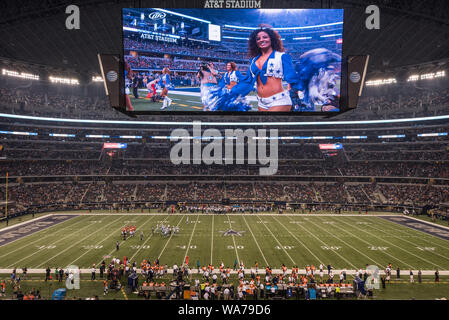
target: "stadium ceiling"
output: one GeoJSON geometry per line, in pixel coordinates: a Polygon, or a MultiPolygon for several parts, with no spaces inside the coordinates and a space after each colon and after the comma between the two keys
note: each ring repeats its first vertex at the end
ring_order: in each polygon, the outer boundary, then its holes
{"type": "MultiPolygon", "coordinates": [[[[121,53],[121,7],[202,7],[205,0],[181,1],[122,1],[86,0],[82,1],[48,0],[35,1],[31,0],[1,0],[0,5],[0,57],[61,68],[74,69],[82,73],[99,73],[96,53],[121,53]],[[65,25],[66,14],[64,9],[70,4],[76,4],[80,7],[81,17],[80,30],[66,30],[65,25]]],[[[282,3],[283,7],[300,8],[341,8],[350,9],[345,21],[344,48],[344,55],[371,54],[369,72],[384,71],[406,65],[415,65],[420,63],[449,58],[449,1],[445,0],[303,0],[288,0],[282,3]],[[379,5],[381,13],[381,30],[366,30],[365,25],[365,8],[372,4],[379,5]]],[[[274,0],[262,0],[264,7],[280,8],[280,4],[274,0]]]]}

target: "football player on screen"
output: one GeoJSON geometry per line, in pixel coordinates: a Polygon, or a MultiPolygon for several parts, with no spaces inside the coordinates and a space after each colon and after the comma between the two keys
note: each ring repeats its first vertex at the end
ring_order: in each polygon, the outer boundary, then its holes
{"type": "Polygon", "coordinates": [[[126,111],[134,111],[134,109],[131,103],[130,96],[129,98],[130,90],[131,85],[132,87],[133,72],[131,69],[131,68],[127,62],[125,60],[125,93],[126,107],[126,111]]]}
{"type": "Polygon", "coordinates": [[[162,75],[160,83],[159,83],[162,89],[161,96],[162,99],[163,97],[163,105],[160,110],[162,110],[170,106],[172,102],[172,99],[168,98],[167,93],[168,95],[168,88],[170,84],[170,71],[168,67],[165,67],[162,71],[162,75]]]}

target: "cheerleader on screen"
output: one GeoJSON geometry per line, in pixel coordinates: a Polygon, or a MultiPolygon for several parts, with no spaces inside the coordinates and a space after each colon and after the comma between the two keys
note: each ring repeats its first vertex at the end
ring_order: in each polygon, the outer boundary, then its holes
{"type": "Polygon", "coordinates": [[[172,102],[172,99],[168,98],[167,93],[168,95],[168,87],[170,84],[170,72],[169,68],[165,67],[162,72],[162,75],[160,83],[161,89],[162,87],[161,97],[163,100],[163,105],[160,110],[162,110],[170,106],[172,102]]]}
{"type": "Polygon", "coordinates": [[[290,88],[297,87],[298,78],[290,55],[285,53],[282,41],[280,35],[274,30],[268,27],[262,26],[251,33],[248,44],[248,49],[251,59],[248,72],[249,79],[252,83],[256,82],[257,86],[258,111],[276,111],[287,112],[291,111],[292,105],[289,92],[290,88]],[[284,89],[282,83],[283,79],[288,85],[288,90],[284,89]]]}
{"type": "Polygon", "coordinates": [[[261,26],[250,34],[248,45],[248,53],[251,58],[246,76],[228,92],[228,94],[222,92],[218,93],[218,101],[214,111],[249,111],[251,107],[244,98],[249,93],[256,87],[257,93],[258,111],[284,112],[288,112],[292,111],[292,102],[289,91],[291,89],[299,90],[299,79],[291,58],[289,54],[285,53],[282,41],[280,35],[274,30],[269,27],[261,26]],[[287,83],[287,88],[283,88],[283,80],[287,83]]]}
{"type": "Polygon", "coordinates": [[[226,86],[226,89],[227,88],[229,92],[240,80],[244,78],[244,76],[237,70],[237,66],[235,62],[228,62],[226,65],[226,69],[227,71],[224,75],[221,81],[220,86],[226,86]]]}

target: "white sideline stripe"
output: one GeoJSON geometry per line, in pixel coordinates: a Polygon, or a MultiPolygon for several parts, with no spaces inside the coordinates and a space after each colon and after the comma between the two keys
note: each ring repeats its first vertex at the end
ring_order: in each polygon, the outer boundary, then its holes
{"type": "MultiPolygon", "coordinates": [[[[291,257],[285,249],[284,247],[274,235],[271,231],[266,225],[265,223],[262,223],[264,226],[269,232],[273,237],[282,249],[293,263],[295,266],[296,264],[296,263],[291,257]]],[[[262,221],[259,215],[258,214],[257,216],[261,222],[262,221]]]]}
{"type": "MultiPolygon", "coordinates": [[[[150,239],[152,238],[153,234],[154,233],[152,233],[137,250],[133,255],[133,257],[132,255],[130,259],[129,257],[129,261],[132,261],[137,254],[150,239]]],[[[144,223],[144,225],[149,222],[154,220],[154,215],[151,219],[147,220],[148,221],[144,223]]],[[[162,221],[166,221],[167,220],[167,216],[166,218],[162,221]]]]}
{"type": "MultiPolygon", "coordinates": [[[[286,213],[279,214],[267,213],[258,213],[258,215],[263,216],[276,216],[280,217],[284,216],[305,217],[315,217],[320,216],[327,217],[325,216],[346,217],[400,217],[403,215],[395,214],[370,214],[366,215],[356,214],[304,214],[296,213],[298,214],[286,213]]],[[[157,215],[161,216],[168,215],[165,213],[130,213],[126,212],[112,213],[77,213],[74,212],[70,213],[58,213],[54,215],[70,215],[93,216],[100,216],[104,215],[108,216],[120,214],[118,215],[134,216],[132,215],[141,216],[146,216],[157,215]]],[[[248,216],[254,216],[254,213],[226,213],[226,215],[231,216],[239,216],[243,215],[248,216]]],[[[221,216],[224,214],[201,213],[202,216],[208,216],[217,215],[221,216]]],[[[179,216],[186,215],[186,213],[170,213],[169,216],[179,216]]],[[[193,216],[195,213],[191,214],[188,214],[193,216]]],[[[417,220],[422,221],[423,220],[417,220]]]]}
{"type": "MultiPolygon", "coordinates": [[[[38,250],[36,250],[35,252],[21,259],[14,262],[15,263],[10,265],[6,268],[9,268],[15,265],[19,262],[29,258],[29,257],[33,256],[38,253],[42,251],[38,250]]],[[[47,245],[50,246],[54,245],[59,242],[73,235],[72,233],[68,235],[62,238],[61,238],[50,244],[47,245]]],[[[88,224],[87,225],[78,230],[78,232],[85,229],[86,228],[91,226],[92,225],[88,224]]],[[[76,223],[76,224],[80,223],[80,221],[76,223]]],[[[61,231],[62,230],[58,230],[57,232],[61,231]]],[[[73,225],[70,226],[73,227],[73,225]]]]}
{"type": "MultiPolygon", "coordinates": [[[[74,243],[70,246],[65,249],[66,250],[61,251],[57,254],[43,262],[39,265],[37,266],[38,268],[43,265],[44,265],[49,261],[63,253],[72,248],[79,243],[92,236],[94,234],[89,234],[89,235],[74,243]]],[[[97,232],[104,229],[108,226],[123,218],[121,215],[120,217],[111,222],[96,230],[97,232]]]]}
{"type": "MultiPolygon", "coordinates": [[[[415,217],[405,216],[407,218],[415,220],[425,224],[429,224],[439,227],[449,230],[449,227],[448,227],[441,225],[431,222],[430,222],[416,218],[415,217]]],[[[404,217],[403,215],[402,217],[404,217]]]]}
{"type": "MultiPolygon", "coordinates": [[[[411,267],[412,270],[413,268],[414,267],[405,262],[390,254],[386,251],[378,251],[389,256],[395,260],[396,260],[410,267],[411,267]]],[[[340,229],[341,230],[345,231],[346,233],[351,235],[352,234],[348,231],[342,228],[337,226],[337,224],[332,225],[340,229]]],[[[361,241],[362,241],[370,246],[374,246],[373,245],[366,241],[361,238],[356,238],[361,241]]],[[[376,262],[377,265],[381,266],[383,264],[376,262]]],[[[353,227],[352,225],[349,226],[353,227]]],[[[337,221],[340,222],[342,221],[337,221]]],[[[374,261],[373,259],[372,261],[374,261]]]]}
{"type": "MultiPolygon", "coordinates": [[[[31,242],[24,245],[10,252],[3,254],[2,253],[2,257],[6,257],[8,255],[31,245],[44,239],[54,235],[54,234],[73,226],[77,224],[82,221],[77,221],[79,222],[76,222],[72,225],[67,226],[62,229],[58,230],[54,233],[53,234],[51,233],[43,237],[31,242]]],[[[47,230],[60,225],[70,221],[73,222],[72,217],[72,219],[66,220],[60,223],[55,224],[47,228],[39,230],[33,233],[23,237],[19,238],[8,243],[1,246],[6,246],[20,240],[24,239],[28,237],[47,230]]]]}
{"type": "MultiPolygon", "coordinates": [[[[238,254],[236,245],[234,235],[231,235],[232,237],[235,251],[238,264],[239,267],[240,265],[240,261],[239,256],[238,254]]],[[[228,219],[228,224],[229,222],[230,229],[232,229],[231,220],[230,221],[229,216],[230,215],[226,214],[226,218],[228,219]]]]}
{"type": "MultiPolygon", "coordinates": [[[[433,235],[424,231],[412,228],[405,225],[399,224],[402,226],[408,229],[422,233],[428,237],[424,238],[418,238],[422,241],[425,241],[433,245],[440,247],[444,249],[449,250],[449,248],[448,246],[444,246],[430,240],[433,239],[437,239],[445,242],[449,240],[446,240],[433,235]],[[432,238],[430,239],[425,239],[427,238],[432,238]]],[[[405,234],[407,234],[409,233],[405,230],[395,229],[393,230],[398,231],[405,234]]],[[[449,257],[448,257],[441,255],[440,256],[442,257],[448,260],[449,260],[449,257]]]]}
{"type": "Polygon", "coordinates": [[[48,217],[54,215],[52,214],[48,214],[41,217],[32,219],[26,221],[3,228],[0,229],[0,232],[6,231],[28,223],[37,221],[48,217]]]}
{"type": "MultiPolygon", "coordinates": [[[[310,234],[316,239],[324,245],[326,246],[330,246],[327,244],[310,231],[308,230],[300,224],[295,224],[300,227],[304,230],[310,234]]],[[[348,260],[340,254],[335,250],[329,250],[333,253],[334,253],[341,258],[341,259],[345,261],[354,268],[356,268],[356,266],[354,265],[348,260]]],[[[291,219],[288,220],[292,221],[291,219]]]]}
{"type": "MultiPolygon", "coordinates": [[[[45,274],[46,270],[44,269],[28,269],[27,272],[29,274],[45,274]]],[[[434,275],[435,270],[421,270],[422,275],[434,275]]],[[[404,283],[408,283],[409,277],[408,270],[404,273],[402,273],[402,279],[404,279],[404,283]]],[[[10,269],[0,269],[0,274],[9,274],[13,271],[10,269]]],[[[347,268],[346,273],[349,275],[355,275],[356,271],[351,269],[352,268],[347,268]]],[[[449,275],[449,270],[439,270],[440,276],[445,275],[445,276],[449,275]]],[[[87,269],[80,269],[82,274],[91,273],[91,268],[87,269]]],[[[282,274],[282,269],[272,269],[273,274],[282,274]]],[[[345,270],[341,269],[333,269],[334,276],[345,270]]],[[[306,274],[306,269],[299,269],[299,274],[306,274]]],[[[189,273],[192,274],[197,274],[196,270],[190,268],[189,273]]],[[[250,274],[251,270],[256,270],[254,269],[244,269],[246,274],[250,274]]],[[[415,278],[420,270],[412,270],[415,278]]],[[[379,275],[385,275],[385,270],[379,270],[379,275]]],[[[238,271],[230,270],[231,274],[238,274],[238,271]]],[[[167,273],[172,273],[174,269],[167,269],[167,273]]],[[[265,274],[265,270],[261,272],[260,268],[258,274],[265,274]]],[[[287,269],[287,274],[291,274],[291,269],[287,269]]],[[[392,274],[392,280],[396,280],[393,272],[392,274]]],[[[16,273],[20,275],[20,269],[18,269],[16,273]]],[[[324,272],[324,275],[327,275],[327,272],[324,272]]]]}
{"type": "MultiPolygon", "coordinates": [[[[158,259],[160,258],[165,250],[165,249],[173,236],[173,232],[170,236],[170,237],[167,241],[160,254],[158,255],[158,259]]],[[[182,220],[183,220],[185,215],[184,214],[182,218],[181,218],[176,226],[177,227],[178,227],[182,220]]]]}
{"type": "Polygon", "coordinates": [[[212,266],[213,264],[213,245],[214,229],[214,214],[212,217],[212,223],[211,240],[211,258],[210,262],[212,266]]]}
{"type": "Polygon", "coordinates": [[[190,237],[188,245],[186,249],[186,252],[184,257],[182,261],[182,264],[184,264],[186,260],[191,243],[191,241],[193,237],[197,224],[198,224],[199,215],[198,213],[197,218],[195,224],[190,237]]]}
{"type": "Polygon", "coordinates": [[[268,264],[269,266],[269,264],[260,247],[252,231],[252,230],[246,220],[245,216],[242,216],[242,217],[246,224],[259,250],[267,266],[268,264]]]}
{"type": "MultiPolygon", "coordinates": [[[[375,235],[374,235],[370,232],[363,229],[360,229],[363,231],[387,243],[398,248],[403,251],[420,259],[421,260],[431,264],[432,265],[436,266],[441,269],[445,269],[444,268],[432,262],[413,253],[407,250],[402,248],[403,247],[398,246],[391,242],[387,240],[385,240],[375,235]]],[[[379,231],[385,232],[380,229],[373,227],[370,225],[367,226],[370,227],[371,227],[379,231]]],[[[395,237],[400,239],[402,239],[398,237],[393,235],[395,237]]]]}
{"type": "Polygon", "coordinates": [[[364,256],[370,260],[377,264],[380,264],[373,259],[357,249],[342,239],[338,237],[330,232],[325,228],[318,225],[311,221],[308,221],[311,223],[316,226],[320,229],[326,232],[332,236],[336,239],[340,241],[353,250],[364,256]]]}
{"type": "Polygon", "coordinates": [[[293,238],[303,246],[306,250],[310,252],[310,254],[314,256],[319,263],[324,265],[324,264],[309,248],[302,242],[284,225],[276,218],[274,216],[273,219],[285,229],[293,238]]]}

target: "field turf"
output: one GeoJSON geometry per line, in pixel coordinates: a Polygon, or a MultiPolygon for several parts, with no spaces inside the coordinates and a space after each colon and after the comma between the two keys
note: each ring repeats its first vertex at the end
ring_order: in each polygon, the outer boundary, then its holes
{"type": "MultiPolygon", "coordinates": [[[[148,91],[145,89],[139,89],[139,98],[137,99],[131,94],[130,96],[131,102],[135,111],[194,111],[198,112],[203,110],[203,106],[198,91],[198,96],[176,94],[171,91],[169,91],[168,97],[172,99],[172,103],[170,107],[163,110],[159,110],[162,106],[162,102],[153,102],[150,98],[146,98],[148,91]]],[[[257,102],[251,102],[254,111],[257,111],[257,102]]]]}
{"type": "MultiPolygon", "coordinates": [[[[213,264],[217,267],[221,262],[232,268],[236,260],[244,263],[246,268],[252,268],[256,260],[262,270],[266,264],[277,270],[283,263],[289,267],[297,264],[301,270],[307,265],[331,264],[335,269],[347,268],[349,273],[368,264],[378,265],[382,271],[388,262],[402,269],[401,279],[397,279],[394,270],[391,283],[384,289],[375,290],[375,299],[433,299],[449,296],[449,279],[445,271],[449,270],[449,250],[448,241],[386,220],[378,215],[351,215],[263,214],[227,215],[187,214],[129,214],[121,213],[109,214],[74,212],[77,216],[9,243],[0,247],[0,279],[9,279],[9,274],[15,266],[20,276],[22,266],[31,269],[45,269],[48,265],[53,272],[56,267],[78,266],[82,269],[89,269],[94,262],[97,266],[104,258],[108,263],[111,257],[127,257],[138,264],[144,259],[154,260],[159,257],[161,263],[170,267],[175,263],[179,265],[189,255],[190,265],[195,271],[192,278],[201,276],[196,274],[196,264],[199,259],[201,265],[213,264]],[[163,237],[159,233],[151,234],[151,228],[161,223],[180,226],[180,233],[169,237],[163,237]],[[428,274],[423,276],[423,283],[418,285],[415,272],[415,283],[409,283],[408,269],[418,269],[427,270],[428,274]],[[137,229],[136,236],[123,241],[119,231],[126,225],[135,225],[137,229]],[[434,283],[432,272],[438,268],[443,274],[440,283],[434,283]],[[229,228],[239,233],[232,235],[223,235],[229,228]],[[115,242],[120,241],[120,249],[116,251],[115,242]],[[144,231],[144,239],[140,241],[140,231],[144,231]]],[[[21,292],[27,292],[33,288],[39,289],[43,298],[47,298],[56,289],[64,286],[64,282],[51,281],[43,282],[44,274],[29,273],[26,280],[21,281],[21,292]]],[[[69,290],[67,298],[99,296],[103,298],[102,283],[99,278],[97,269],[97,281],[90,281],[90,272],[82,271],[81,290],[69,290]]],[[[135,294],[124,290],[110,292],[105,299],[144,299],[135,294]]],[[[158,281],[170,281],[172,275],[168,274],[158,281]]],[[[12,295],[12,287],[7,285],[7,296],[12,295]]],[[[237,276],[233,274],[230,281],[237,283],[237,276]]],[[[348,275],[349,282],[354,275],[348,275]]]]}
{"type": "Polygon", "coordinates": [[[93,263],[99,264],[107,256],[120,257],[127,256],[130,261],[140,262],[145,259],[154,260],[158,257],[162,263],[171,267],[174,263],[181,264],[189,255],[190,265],[196,266],[197,260],[202,265],[212,264],[217,266],[222,262],[227,266],[233,267],[235,261],[244,263],[246,268],[251,268],[257,260],[261,268],[267,265],[277,269],[283,264],[289,267],[296,265],[302,269],[307,265],[331,264],[333,268],[353,270],[363,268],[368,264],[378,266],[382,271],[389,262],[393,264],[394,269],[399,266],[404,273],[409,270],[449,270],[449,246],[447,240],[388,221],[378,216],[355,215],[351,216],[254,214],[237,215],[177,214],[92,214],[80,213],[79,216],[21,238],[0,247],[0,269],[22,268],[39,269],[76,265],[82,268],[90,268],[93,263]],[[159,232],[152,235],[151,228],[161,223],[179,226],[180,233],[164,238],[159,232]],[[136,236],[123,241],[119,231],[126,225],[135,225],[137,229],[136,236]],[[224,235],[230,229],[237,231],[237,235],[224,235]],[[120,241],[120,250],[116,250],[116,241],[120,241]],[[144,232],[144,240],[140,240],[140,231],[144,232]]]}

